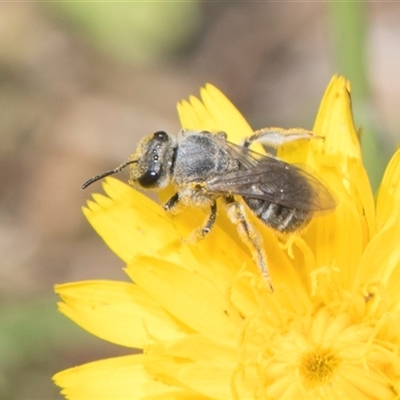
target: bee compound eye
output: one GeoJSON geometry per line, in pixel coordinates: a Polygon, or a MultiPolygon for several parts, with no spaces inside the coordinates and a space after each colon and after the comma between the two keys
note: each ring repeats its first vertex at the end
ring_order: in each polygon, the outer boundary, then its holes
{"type": "Polygon", "coordinates": [[[164,131],[158,131],[153,134],[154,138],[159,140],[166,141],[168,137],[168,134],[164,131]]]}
{"type": "Polygon", "coordinates": [[[147,170],[143,175],[139,177],[137,181],[141,187],[145,188],[152,188],[156,186],[160,176],[159,172],[157,172],[153,170],[147,170]]]}

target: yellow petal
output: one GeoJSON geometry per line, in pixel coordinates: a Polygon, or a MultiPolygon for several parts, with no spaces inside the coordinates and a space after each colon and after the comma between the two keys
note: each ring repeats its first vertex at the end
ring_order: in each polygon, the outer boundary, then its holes
{"type": "Polygon", "coordinates": [[[77,367],[65,370],[55,375],[53,379],[57,385],[63,388],[62,393],[68,400],[100,400],[111,399],[115,400],[138,399],[147,399],[159,395],[178,392],[177,388],[162,383],[161,381],[155,379],[151,374],[147,373],[143,365],[146,360],[146,356],[140,355],[131,355],[122,357],[114,358],[93,362],[77,367]]]}
{"type": "Polygon", "coordinates": [[[373,285],[380,287],[381,295],[388,298],[391,304],[396,305],[400,303],[400,293],[398,288],[398,284],[400,280],[400,217],[399,208],[397,208],[385,225],[375,237],[371,241],[368,245],[363,255],[360,265],[360,273],[358,279],[359,285],[366,287],[373,285]]]}
{"type": "Polygon", "coordinates": [[[178,391],[165,393],[156,395],[152,395],[146,396],[141,398],[141,400],[209,400],[209,398],[197,393],[187,390],[183,391],[178,391]]]}
{"type": "Polygon", "coordinates": [[[173,319],[155,300],[150,297],[139,287],[130,283],[109,281],[86,281],[55,286],[55,290],[65,302],[59,304],[60,311],[89,332],[103,339],[113,343],[133,348],[143,348],[151,336],[160,340],[173,340],[184,336],[190,331],[173,319]]]}
{"type": "Polygon", "coordinates": [[[216,122],[213,117],[205,107],[203,103],[199,99],[194,96],[189,96],[189,102],[185,100],[177,105],[178,112],[180,119],[182,128],[187,129],[200,131],[207,130],[215,133],[216,122]]]}
{"type": "Polygon", "coordinates": [[[163,357],[157,363],[153,363],[149,368],[156,376],[167,376],[172,380],[190,389],[203,395],[208,399],[224,400],[235,399],[254,399],[254,392],[247,387],[231,381],[236,365],[229,360],[225,359],[200,360],[196,362],[177,363],[176,360],[163,357]]]}
{"type": "Polygon", "coordinates": [[[201,102],[195,97],[190,97],[190,103],[184,101],[178,105],[178,111],[183,129],[206,130],[213,132],[217,132],[221,131],[227,133],[228,137],[231,142],[238,143],[253,132],[250,126],[241,114],[228,98],[218,89],[211,84],[207,84],[201,91],[201,102]]]}
{"type": "Polygon", "coordinates": [[[363,232],[362,231],[363,241],[366,243],[372,238],[376,231],[375,202],[367,173],[362,163],[358,160],[351,160],[349,164],[350,181],[352,182],[353,195],[353,200],[357,208],[362,226],[363,232]]]}
{"type": "MultiPolygon", "coordinates": [[[[204,239],[185,244],[190,248],[193,257],[197,263],[192,263],[191,268],[205,277],[222,293],[226,293],[241,267],[245,264],[252,266],[254,263],[246,249],[239,246],[218,224],[213,229],[204,239]]],[[[195,226],[191,226],[191,230],[182,237],[189,238],[200,225],[195,226]]],[[[231,230],[236,228],[231,225],[231,230]]],[[[175,221],[178,223],[179,216],[175,221]]]]}
{"type": "MultiPolygon", "coordinates": [[[[366,172],[361,161],[361,153],[358,138],[353,124],[349,85],[344,78],[335,76],[332,80],[326,91],[320,107],[314,128],[315,133],[324,138],[324,140],[310,140],[309,163],[326,184],[336,199],[338,205],[334,211],[320,218],[315,218],[310,227],[306,230],[305,239],[311,251],[315,256],[315,269],[323,266],[338,267],[340,282],[346,290],[352,288],[361,256],[367,244],[375,232],[375,218],[374,201],[366,172]]],[[[305,264],[303,269],[309,270],[310,264],[305,264]]]]}
{"type": "MultiPolygon", "coordinates": [[[[351,389],[358,395],[352,398],[371,400],[371,399],[388,400],[394,398],[393,387],[383,380],[380,372],[372,370],[362,369],[355,367],[348,366],[342,375],[343,377],[341,383],[344,388],[351,389]]],[[[352,392],[348,391],[349,395],[352,392]]]]}
{"type": "MultiPolygon", "coordinates": [[[[366,243],[363,240],[362,231],[362,227],[360,223],[359,215],[350,199],[343,196],[334,213],[320,218],[306,231],[305,238],[315,258],[315,264],[316,268],[324,266],[338,268],[340,281],[342,287],[349,290],[353,287],[354,277],[357,272],[356,268],[361,258],[366,243]]],[[[303,268],[308,269],[307,264],[303,268]]]]}
{"type": "Polygon", "coordinates": [[[154,356],[161,357],[159,356],[178,357],[184,359],[193,361],[200,360],[211,360],[215,358],[220,358],[228,360],[233,364],[237,362],[237,348],[234,343],[223,343],[216,341],[211,338],[207,338],[199,334],[190,334],[184,338],[169,342],[158,342],[155,344],[147,347],[146,352],[154,356]]]}
{"type": "Polygon", "coordinates": [[[390,161],[386,169],[379,191],[377,202],[377,223],[378,229],[381,229],[389,219],[394,209],[400,207],[400,150],[398,150],[390,161]]]}
{"type": "Polygon", "coordinates": [[[211,84],[207,84],[204,88],[201,89],[201,98],[205,106],[217,122],[218,129],[227,133],[230,141],[237,143],[241,141],[245,137],[254,132],[246,120],[233,104],[221,91],[211,84]]]}
{"type": "MultiPolygon", "coordinates": [[[[324,138],[324,140],[311,140],[310,145],[311,152],[309,160],[312,166],[323,180],[329,184],[331,183],[330,171],[334,168],[337,177],[341,178],[342,184],[351,197],[358,210],[363,226],[363,237],[366,241],[373,235],[375,227],[374,212],[374,201],[367,174],[362,164],[360,143],[354,125],[352,114],[349,83],[342,77],[334,76],[331,81],[322,100],[313,131],[324,138]]],[[[332,193],[337,196],[337,202],[341,201],[341,191],[332,193]]]]}
{"type": "Polygon", "coordinates": [[[361,159],[361,151],[357,135],[353,121],[350,94],[350,84],[342,77],[334,76],[324,94],[314,126],[313,130],[317,135],[325,137],[323,141],[311,141],[312,145],[320,148],[325,154],[345,157],[361,159]]]}
{"type": "Polygon", "coordinates": [[[156,362],[146,364],[147,371],[151,372],[156,376],[162,377],[163,381],[169,383],[176,384],[180,387],[188,387],[194,391],[206,395],[212,395],[212,398],[230,398],[230,391],[229,378],[237,364],[237,349],[234,343],[230,343],[229,346],[198,334],[188,336],[184,339],[176,341],[172,343],[158,343],[154,346],[148,347],[147,352],[153,358],[158,358],[156,362]],[[205,379],[208,379],[207,385],[203,384],[205,379]],[[215,377],[207,376],[209,374],[216,375],[215,377]],[[219,365],[215,365],[218,359],[219,365]]]}
{"type": "Polygon", "coordinates": [[[155,254],[162,256],[171,261],[178,261],[186,257],[191,258],[189,250],[184,246],[167,213],[158,205],[136,190],[113,178],[107,178],[103,186],[109,197],[97,194],[93,195],[95,202],[89,200],[88,207],[82,210],[93,227],[111,249],[126,263],[131,262],[138,253],[155,254]]]}
{"type": "Polygon", "coordinates": [[[128,266],[127,272],[131,279],[150,295],[163,305],[166,310],[192,329],[207,336],[223,341],[230,341],[237,335],[234,325],[225,311],[226,307],[224,294],[218,292],[210,281],[199,275],[169,262],[151,257],[138,257],[134,264],[128,266]]]}

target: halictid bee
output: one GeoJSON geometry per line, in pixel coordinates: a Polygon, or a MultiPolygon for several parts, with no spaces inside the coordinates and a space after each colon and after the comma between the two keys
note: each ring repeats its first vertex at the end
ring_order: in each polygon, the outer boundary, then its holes
{"type": "Polygon", "coordinates": [[[130,159],[116,168],[91,178],[82,185],[82,190],[99,179],[119,172],[130,164],[130,175],[129,184],[135,187],[150,190],[162,189],[171,183],[177,192],[164,204],[164,210],[172,210],[179,204],[209,207],[209,214],[204,224],[197,232],[197,238],[204,238],[211,230],[215,222],[217,214],[217,198],[222,198],[227,208],[228,217],[237,227],[240,237],[250,248],[257,264],[272,291],[271,283],[261,237],[249,221],[243,202],[237,201],[239,195],[248,207],[264,224],[278,232],[291,233],[305,227],[312,217],[314,212],[332,209],[336,206],[336,202],[326,187],[314,176],[300,167],[287,163],[272,156],[256,153],[250,149],[251,143],[259,142],[266,148],[276,148],[286,142],[315,137],[311,132],[299,129],[283,130],[279,128],[267,128],[257,131],[246,139],[242,145],[237,145],[228,141],[225,133],[212,133],[204,131],[181,130],[177,139],[163,131],[156,132],[142,139],[130,159]]]}

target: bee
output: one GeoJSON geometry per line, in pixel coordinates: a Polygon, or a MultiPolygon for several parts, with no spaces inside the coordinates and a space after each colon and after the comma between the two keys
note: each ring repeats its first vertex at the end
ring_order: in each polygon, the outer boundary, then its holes
{"type": "Polygon", "coordinates": [[[273,287],[269,276],[267,260],[260,235],[249,220],[244,204],[267,226],[278,232],[291,233],[299,230],[307,225],[315,212],[332,209],[336,206],[335,201],[329,190],[312,174],[300,167],[283,161],[271,155],[261,154],[249,149],[253,143],[259,143],[267,149],[276,148],[286,142],[315,137],[311,132],[299,129],[285,130],[278,128],[267,128],[254,132],[241,146],[228,142],[225,132],[214,133],[203,131],[182,130],[176,138],[163,131],[159,131],[145,137],[140,141],[135,151],[127,161],[116,168],[93,177],[82,185],[82,190],[98,180],[121,171],[130,165],[130,175],[129,184],[136,188],[148,190],[161,190],[171,183],[175,189],[175,193],[164,205],[164,210],[176,212],[178,205],[186,206],[190,205],[209,209],[208,215],[203,225],[196,233],[197,238],[202,239],[211,231],[217,216],[217,199],[221,197],[227,208],[227,216],[237,227],[240,237],[249,247],[262,274],[272,291],[273,287]]]}

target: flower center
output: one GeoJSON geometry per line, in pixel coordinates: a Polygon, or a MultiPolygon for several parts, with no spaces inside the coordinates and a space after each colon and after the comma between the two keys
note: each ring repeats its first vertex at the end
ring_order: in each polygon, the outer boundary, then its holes
{"type": "Polygon", "coordinates": [[[340,362],[339,358],[330,350],[328,349],[319,348],[303,355],[300,364],[300,373],[304,381],[305,385],[313,387],[314,386],[325,383],[331,379],[340,362]]]}

